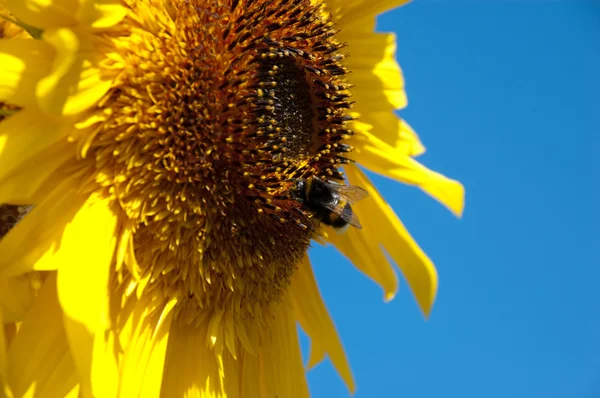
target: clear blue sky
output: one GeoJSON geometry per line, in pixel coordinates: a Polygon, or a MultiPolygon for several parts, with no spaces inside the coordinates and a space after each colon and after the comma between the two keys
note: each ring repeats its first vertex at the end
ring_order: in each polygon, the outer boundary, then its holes
{"type": "MultiPolygon", "coordinates": [[[[600,398],[600,209],[600,1],[417,1],[381,16],[378,29],[398,33],[398,58],[404,68],[410,105],[401,113],[419,133],[429,151],[419,159],[427,165],[463,182],[468,192],[465,217],[458,222],[443,207],[420,192],[375,176],[375,181],[414,236],[438,266],[441,286],[431,319],[425,323],[405,283],[394,301],[384,305],[380,288],[357,271],[332,248],[315,248],[311,253],[318,282],[341,335],[352,364],[358,388],[355,397],[458,398],[600,398]]],[[[308,375],[313,398],[347,397],[346,389],[327,360],[308,375]]]]}

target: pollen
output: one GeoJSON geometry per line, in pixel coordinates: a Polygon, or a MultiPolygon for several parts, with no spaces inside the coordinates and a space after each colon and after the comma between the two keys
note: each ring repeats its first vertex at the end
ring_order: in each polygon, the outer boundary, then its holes
{"type": "Polygon", "coordinates": [[[343,44],[335,40],[336,29],[321,6],[309,0],[237,0],[227,1],[181,0],[161,10],[162,14],[147,21],[132,0],[126,34],[113,39],[119,54],[112,57],[113,62],[124,65],[112,89],[81,125],[77,137],[81,158],[90,159],[90,174],[131,222],[135,261],[126,261],[126,267],[117,266],[116,285],[136,285],[136,294],[150,294],[161,300],[177,298],[176,317],[190,324],[202,322],[210,311],[231,311],[235,318],[261,317],[261,309],[278,300],[289,284],[291,275],[306,251],[319,225],[290,193],[297,178],[343,179],[338,167],[349,161],[344,156],[349,147],[341,142],[353,132],[345,127],[351,105],[348,85],[342,80],[347,71],[341,64],[343,44]]]}

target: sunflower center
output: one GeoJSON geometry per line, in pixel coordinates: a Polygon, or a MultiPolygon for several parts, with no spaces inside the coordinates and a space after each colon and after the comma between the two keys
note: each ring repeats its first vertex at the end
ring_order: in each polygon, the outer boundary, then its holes
{"type": "Polygon", "coordinates": [[[272,131],[277,131],[278,143],[294,156],[308,156],[315,133],[315,113],[311,91],[306,78],[305,72],[292,56],[285,56],[280,59],[277,57],[264,59],[259,63],[258,74],[263,82],[272,82],[273,87],[264,91],[261,109],[271,122],[267,127],[272,131]]]}
{"type": "MultiPolygon", "coordinates": [[[[95,155],[96,178],[135,226],[133,238],[140,282],[149,293],[178,298],[180,316],[188,322],[198,322],[207,309],[231,307],[238,317],[257,317],[257,310],[278,299],[289,284],[292,272],[306,251],[318,223],[291,194],[297,178],[342,179],[337,167],[349,161],[343,156],[350,148],[341,141],[352,132],[343,126],[348,119],[348,87],[339,77],[345,73],[333,24],[325,19],[323,10],[311,0],[182,0],[171,3],[153,2],[156,14],[150,22],[132,1],[132,11],[126,20],[128,34],[120,38],[118,49],[125,67],[94,117],[103,119],[102,126],[92,125],[90,149],[95,155]]],[[[130,281],[136,272],[122,270],[121,280],[130,281]]]]}

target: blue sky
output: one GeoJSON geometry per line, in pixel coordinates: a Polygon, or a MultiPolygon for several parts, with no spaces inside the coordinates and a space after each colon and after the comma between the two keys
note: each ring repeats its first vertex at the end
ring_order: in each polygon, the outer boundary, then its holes
{"type": "MultiPolygon", "coordinates": [[[[417,1],[381,16],[378,29],[398,33],[398,57],[405,74],[410,105],[400,113],[419,133],[429,151],[419,159],[428,166],[463,182],[467,190],[466,213],[460,221],[417,189],[399,185],[378,176],[374,180],[422,247],[437,264],[441,281],[438,296],[430,321],[423,319],[405,283],[394,301],[384,305],[380,288],[359,273],[332,248],[315,248],[311,253],[322,294],[337,325],[353,367],[358,388],[355,397],[460,398],[600,397],[600,257],[598,253],[600,150],[600,2],[564,1],[417,1]]],[[[328,361],[308,373],[313,398],[347,397],[347,391],[328,361]]]]}

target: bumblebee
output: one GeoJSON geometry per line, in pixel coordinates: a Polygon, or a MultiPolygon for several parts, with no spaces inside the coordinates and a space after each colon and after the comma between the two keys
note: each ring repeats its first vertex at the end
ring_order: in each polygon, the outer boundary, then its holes
{"type": "Polygon", "coordinates": [[[344,231],[350,225],[362,230],[362,227],[355,213],[354,214],[350,205],[368,196],[367,191],[357,186],[353,186],[345,185],[333,182],[327,182],[317,178],[311,178],[309,179],[297,179],[295,183],[295,189],[293,196],[298,202],[302,203],[304,208],[314,213],[315,217],[325,224],[344,231]]]}

